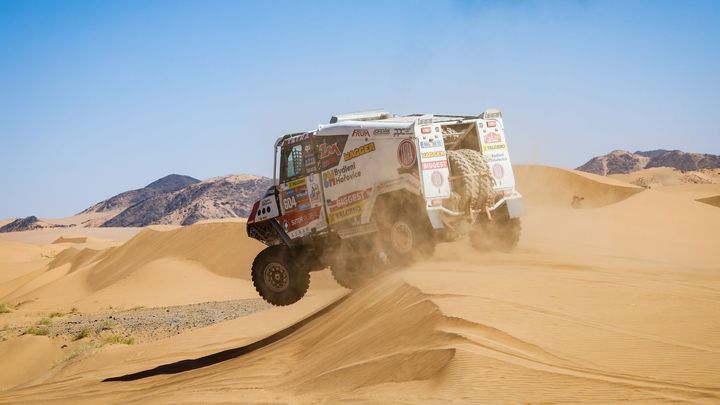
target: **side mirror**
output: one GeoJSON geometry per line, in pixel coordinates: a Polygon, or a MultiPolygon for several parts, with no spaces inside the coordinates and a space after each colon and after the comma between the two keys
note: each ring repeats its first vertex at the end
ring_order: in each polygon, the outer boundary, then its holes
{"type": "Polygon", "coordinates": [[[273,196],[277,194],[276,186],[272,185],[274,186],[270,186],[266,191],[266,192],[264,196],[265,197],[273,196]]]}

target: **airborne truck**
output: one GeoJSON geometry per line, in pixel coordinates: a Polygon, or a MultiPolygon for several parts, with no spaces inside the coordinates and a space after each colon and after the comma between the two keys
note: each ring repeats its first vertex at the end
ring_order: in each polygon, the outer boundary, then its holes
{"type": "Polygon", "coordinates": [[[309,272],[329,267],[339,284],[354,289],[379,269],[404,265],[416,259],[432,256],[436,243],[468,235],[473,247],[480,250],[511,250],[520,238],[520,217],[524,211],[522,196],[516,189],[500,111],[491,109],[477,116],[419,115],[396,116],[385,112],[369,112],[334,116],[329,123],[311,131],[285,135],[275,142],[274,184],[254,206],[247,224],[247,234],[268,246],[255,257],[252,267],[252,280],[259,294],[272,305],[289,305],[301,299],[309,287],[309,272]]]}

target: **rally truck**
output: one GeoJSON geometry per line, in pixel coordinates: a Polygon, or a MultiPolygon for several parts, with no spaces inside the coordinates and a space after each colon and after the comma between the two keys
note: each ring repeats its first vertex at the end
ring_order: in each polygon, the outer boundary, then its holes
{"type": "Polygon", "coordinates": [[[507,251],[517,245],[520,235],[520,217],[524,211],[522,196],[516,189],[501,112],[492,108],[476,116],[436,115],[418,114],[399,116],[377,111],[333,116],[329,123],[311,131],[284,135],[275,142],[274,184],[254,206],[247,222],[247,234],[268,246],[256,256],[252,266],[252,280],[259,294],[269,303],[280,306],[294,303],[304,296],[309,286],[309,272],[329,268],[339,284],[348,288],[356,288],[382,268],[394,268],[433,254],[436,243],[469,236],[472,246],[480,250],[497,249],[507,251]]]}

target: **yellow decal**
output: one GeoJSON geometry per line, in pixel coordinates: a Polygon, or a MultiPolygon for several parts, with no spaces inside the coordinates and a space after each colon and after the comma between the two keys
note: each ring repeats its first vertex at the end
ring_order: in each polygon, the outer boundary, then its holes
{"type": "Polygon", "coordinates": [[[344,153],[344,160],[347,161],[371,152],[375,151],[375,146],[374,142],[372,142],[354,149],[344,153]]]}
{"type": "Polygon", "coordinates": [[[444,151],[436,151],[432,152],[425,152],[421,153],[421,157],[424,158],[442,157],[446,155],[444,151]]]}
{"type": "Polygon", "coordinates": [[[346,220],[355,217],[362,215],[362,211],[365,201],[360,201],[358,202],[335,210],[331,210],[328,215],[328,222],[332,224],[346,220]]]}
{"type": "Polygon", "coordinates": [[[489,152],[502,151],[507,149],[507,145],[504,143],[498,143],[496,144],[489,144],[483,145],[483,152],[489,152]]]}
{"type": "Polygon", "coordinates": [[[295,188],[302,186],[304,186],[306,183],[306,178],[301,178],[292,181],[288,183],[288,188],[292,189],[295,188]]]}

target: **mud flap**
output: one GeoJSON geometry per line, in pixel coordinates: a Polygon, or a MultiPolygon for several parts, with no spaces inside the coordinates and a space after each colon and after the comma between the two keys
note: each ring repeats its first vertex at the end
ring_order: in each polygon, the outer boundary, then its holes
{"type": "Polygon", "coordinates": [[[525,215],[526,211],[522,197],[516,197],[514,198],[507,198],[505,201],[508,211],[509,218],[518,218],[525,215]]]}

